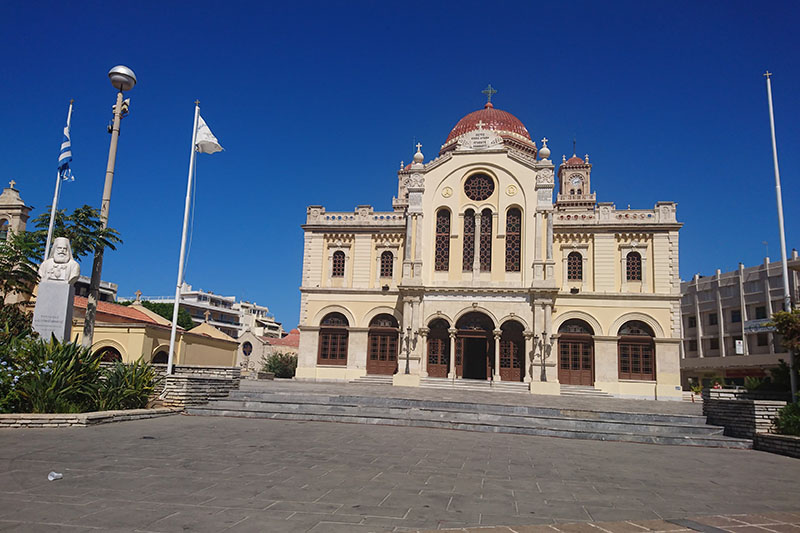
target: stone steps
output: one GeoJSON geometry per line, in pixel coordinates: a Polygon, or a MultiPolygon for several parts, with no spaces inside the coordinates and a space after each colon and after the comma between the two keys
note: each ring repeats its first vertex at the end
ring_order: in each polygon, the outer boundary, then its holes
{"type": "Polygon", "coordinates": [[[528,383],[518,382],[510,382],[470,379],[456,379],[423,377],[420,381],[420,388],[439,389],[446,389],[463,391],[486,392],[523,393],[529,394],[530,390],[528,383]]]}
{"type": "Polygon", "coordinates": [[[237,391],[225,400],[218,400],[202,406],[194,406],[187,409],[188,414],[211,416],[229,416],[291,420],[323,421],[454,429],[485,432],[508,433],[610,441],[737,448],[751,448],[750,440],[734,439],[721,436],[722,428],[705,425],[702,417],[533,407],[362,396],[350,396],[304,393],[252,393],[237,391]]]}
{"type": "Polygon", "coordinates": [[[350,383],[361,384],[376,385],[374,384],[385,385],[393,385],[393,375],[371,375],[367,374],[369,375],[362,376],[356,379],[351,380],[350,383]]]}
{"type": "Polygon", "coordinates": [[[595,388],[592,386],[572,385],[560,384],[560,391],[562,396],[591,397],[611,398],[613,396],[606,392],[595,388]]]}

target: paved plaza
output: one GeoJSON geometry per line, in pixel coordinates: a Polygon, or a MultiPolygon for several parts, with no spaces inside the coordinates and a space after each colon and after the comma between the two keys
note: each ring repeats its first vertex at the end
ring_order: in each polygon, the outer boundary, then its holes
{"type": "MultiPolygon", "coordinates": [[[[800,460],[754,451],[602,442],[434,429],[179,415],[83,428],[0,430],[0,531],[72,531],[335,532],[402,531],[504,525],[521,532],[532,526],[573,522],[646,521],[639,524],[665,524],[654,521],[733,513],[759,513],[800,510],[800,460]],[[51,482],[46,477],[51,470],[63,473],[63,479],[51,482]]],[[[644,526],[629,526],[626,532],[645,531],[644,526]]],[[[765,530],[739,529],[743,533],[765,530]]]]}

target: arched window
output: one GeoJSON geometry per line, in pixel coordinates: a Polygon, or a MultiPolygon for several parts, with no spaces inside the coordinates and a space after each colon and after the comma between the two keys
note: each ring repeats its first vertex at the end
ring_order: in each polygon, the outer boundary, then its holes
{"type": "Polygon", "coordinates": [[[345,255],[343,251],[337,251],[333,253],[332,262],[332,266],[331,277],[344,277],[345,269],[345,255]]]}
{"type": "Polygon", "coordinates": [[[626,261],[626,273],[628,281],[642,281],[642,260],[641,255],[637,252],[629,252],[626,261]]]}
{"type": "Polygon", "coordinates": [[[338,312],[334,312],[325,316],[322,321],[319,336],[318,364],[329,365],[346,365],[347,361],[348,341],[348,329],[349,324],[345,316],[338,312]]]}
{"type": "Polygon", "coordinates": [[[491,209],[486,208],[482,211],[481,216],[480,241],[480,270],[483,272],[491,272],[492,241],[492,220],[493,218],[491,209]]]}
{"type": "Polygon", "coordinates": [[[477,201],[482,201],[487,199],[494,193],[494,182],[492,178],[483,174],[477,174],[469,177],[464,184],[464,190],[467,197],[472,200],[477,201]]]}
{"type": "Polygon", "coordinates": [[[619,370],[619,379],[642,380],[655,381],[655,350],[653,330],[646,324],[640,321],[628,321],[619,330],[618,350],[619,370]]]}
{"type": "Polygon", "coordinates": [[[391,278],[393,275],[393,253],[390,251],[385,251],[381,253],[380,266],[380,277],[387,278],[391,278]]]}
{"type": "Polygon", "coordinates": [[[370,320],[368,337],[367,374],[376,374],[391,375],[395,373],[397,369],[399,327],[398,322],[391,314],[381,314],[370,320]]]}
{"type": "Polygon", "coordinates": [[[567,279],[571,281],[578,281],[582,280],[582,255],[578,252],[572,251],[574,252],[569,253],[567,260],[567,279]]]}
{"type": "Polygon", "coordinates": [[[446,209],[441,209],[437,212],[436,223],[435,261],[435,271],[449,271],[450,217],[450,212],[446,209]]]}
{"type": "Polygon", "coordinates": [[[164,350],[159,350],[153,357],[151,364],[168,364],[168,352],[164,350]]]}
{"type": "Polygon", "coordinates": [[[0,240],[6,240],[8,236],[9,225],[8,220],[2,219],[0,219],[0,240]]]}
{"type": "Polygon", "coordinates": [[[474,255],[475,221],[474,211],[470,209],[465,212],[464,217],[463,255],[463,271],[470,271],[473,269],[474,255]]]}
{"type": "Polygon", "coordinates": [[[104,347],[98,350],[97,354],[99,354],[101,358],[101,362],[121,362],[122,358],[120,352],[116,348],[108,346],[109,347],[104,347]]]}
{"type": "Polygon", "coordinates": [[[520,210],[516,208],[512,208],[507,212],[506,229],[506,272],[519,272],[521,268],[521,214],[520,210]]]}

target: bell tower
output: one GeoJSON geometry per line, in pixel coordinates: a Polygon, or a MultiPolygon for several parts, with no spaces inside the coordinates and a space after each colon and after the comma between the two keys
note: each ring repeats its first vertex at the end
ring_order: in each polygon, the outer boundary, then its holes
{"type": "Polygon", "coordinates": [[[20,197],[19,191],[15,188],[16,182],[11,180],[8,187],[4,189],[0,195],[0,240],[4,240],[8,237],[9,233],[20,233],[26,231],[26,224],[32,207],[26,206],[24,201],[20,197]]]}
{"type": "Polygon", "coordinates": [[[582,159],[574,154],[568,161],[565,156],[562,156],[562,163],[558,169],[559,187],[556,204],[556,208],[581,209],[579,210],[593,209],[596,202],[596,195],[591,192],[591,167],[588,154],[582,159]]]}

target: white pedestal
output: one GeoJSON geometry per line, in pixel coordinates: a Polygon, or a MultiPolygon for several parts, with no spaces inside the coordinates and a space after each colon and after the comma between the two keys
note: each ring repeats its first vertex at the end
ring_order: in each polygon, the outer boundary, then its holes
{"type": "Polygon", "coordinates": [[[74,287],[64,282],[42,281],[38,287],[36,302],[32,324],[33,329],[45,340],[49,341],[52,334],[60,342],[69,341],[73,315],[74,287]]]}

